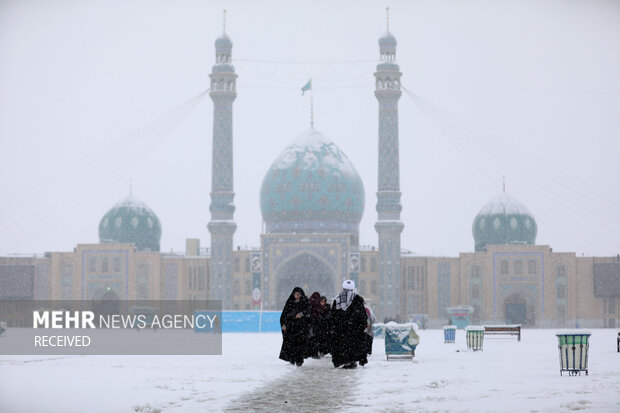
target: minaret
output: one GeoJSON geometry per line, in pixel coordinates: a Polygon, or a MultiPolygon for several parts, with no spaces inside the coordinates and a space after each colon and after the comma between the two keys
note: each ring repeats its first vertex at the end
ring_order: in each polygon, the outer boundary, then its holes
{"type": "Polygon", "coordinates": [[[236,229],[236,224],[234,220],[233,151],[232,114],[232,104],[236,96],[236,77],[234,67],[231,63],[232,42],[225,32],[225,10],[224,12],[224,33],[215,41],[216,55],[216,64],[212,67],[210,95],[214,103],[213,128],[211,204],[210,203],[211,220],[207,226],[211,236],[211,248],[209,290],[209,299],[222,300],[222,309],[230,309],[232,304],[232,265],[233,235],[236,229]]]}
{"type": "Polygon", "coordinates": [[[379,39],[381,63],[377,64],[377,70],[374,74],[376,81],[375,95],[379,103],[378,185],[377,204],[378,219],[374,227],[378,233],[379,273],[379,302],[377,308],[380,318],[388,316],[404,315],[401,310],[401,260],[400,235],[405,225],[400,220],[400,214],[402,207],[400,201],[401,195],[399,183],[399,146],[398,123],[398,101],[401,95],[400,84],[401,73],[399,67],[395,62],[396,39],[389,31],[389,15],[388,17],[387,33],[379,39]]]}

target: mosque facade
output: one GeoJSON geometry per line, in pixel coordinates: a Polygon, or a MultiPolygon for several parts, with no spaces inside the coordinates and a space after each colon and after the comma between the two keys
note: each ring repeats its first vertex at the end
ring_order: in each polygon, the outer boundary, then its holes
{"type": "Polygon", "coordinates": [[[214,108],[210,220],[207,225],[210,236],[210,247],[202,249],[198,239],[187,239],[184,254],[160,252],[162,224],[153,210],[132,195],[112,207],[100,221],[98,244],[79,244],[72,252],[48,252],[40,256],[0,256],[0,300],[22,299],[87,300],[109,299],[132,300],[222,300],[224,310],[280,310],[294,286],[301,286],[309,296],[314,290],[331,298],[337,294],[343,281],[350,278],[380,319],[414,320],[431,328],[446,324],[455,313],[467,313],[475,324],[520,324],[530,327],[616,327],[620,321],[620,257],[579,257],[573,252],[554,252],[550,246],[536,244],[537,222],[525,206],[504,190],[483,206],[472,222],[473,252],[461,252],[458,257],[417,256],[400,248],[403,228],[399,170],[398,102],[401,95],[400,69],[396,62],[396,38],[389,32],[379,39],[380,61],[374,74],[379,117],[378,141],[377,247],[359,245],[359,226],[364,210],[364,185],[353,164],[330,138],[313,127],[299,134],[274,161],[263,179],[260,194],[260,207],[265,226],[257,249],[234,247],[235,220],[233,158],[233,105],[237,92],[231,39],[225,34],[216,40],[216,62],[212,69],[210,94],[214,108]]]}

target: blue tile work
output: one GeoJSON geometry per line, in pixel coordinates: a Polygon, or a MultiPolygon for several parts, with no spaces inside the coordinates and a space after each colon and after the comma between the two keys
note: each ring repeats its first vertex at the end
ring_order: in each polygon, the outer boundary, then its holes
{"type": "Polygon", "coordinates": [[[400,213],[402,209],[400,200],[399,169],[398,101],[401,95],[400,82],[401,73],[398,65],[394,63],[396,48],[396,39],[389,33],[379,40],[381,63],[377,65],[377,70],[374,75],[376,83],[375,95],[379,103],[378,183],[377,204],[378,219],[375,228],[378,234],[379,254],[379,302],[377,308],[377,314],[379,318],[403,315],[400,299],[401,291],[401,275],[400,238],[404,225],[400,220],[400,213]]]}
{"type": "Polygon", "coordinates": [[[532,286],[536,287],[536,292],[539,296],[541,314],[544,314],[545,309],[544,298],[544,254],[541,252],[493,252],[493,315],[497,321],[499,316],[498,307],[502,299],[507,297],[507,294],[518,291],[521,286],[533,292],[532,286]],[[522,260],[524,264],[524,274],[513,274],[513,260],[522,260]],[[500,263],[504,260],[508,260],[508,274],[501,274],[500,269],[500,263]],[[536,264],[536,274],[530,274],[528,270],[530,260],[535,260],[536,264]]]}
{"type": "Polygon", "coordinates": [[[129,299],[128,282],[129,266],[129,254],[128,250],[118,250],[95,249],[91,250],[86,250],[82,251],[81,264],[82,273],[81,274],[81,283],[82,299],[85,300],[99,299],[107,289],[109,287],[121,300],[125,300],[129,299]],[[104,257],[109,257],[112,255],[121,255],[125,264],[120,273],[112,272],[102,273],[100,269],[100,263],[104,257]],[[97,262],[95,271],[91,271],[88,264],[90,259],[93,259],[97,262]]]}
{"type": "Polygon", "coordinates": [[[334,284],[338,291],[343,280],[349,277],[349,261],[348,257],[350,246],[349,242],[350,238],[347,234],[327,234],[321,235],[295,234],[263,235],[261,249],[263,254],[262,261],[262,273],[263,289],[262,296],[265,300],[263,304],[266,309],[279,310],[276,298],[277,292],[277,275],[280,268],[292,259],[302,254],[308,254],[316,257],[334,272],[334,284]]]}
{"type": "Polygon", "coordinates": [[[446,318],[449,316],[447,308],[451,306],[451,276],[450,271],[451,267],[450,262],[439,262],[438,265],[438,314],[440,318],[446,318]]]}

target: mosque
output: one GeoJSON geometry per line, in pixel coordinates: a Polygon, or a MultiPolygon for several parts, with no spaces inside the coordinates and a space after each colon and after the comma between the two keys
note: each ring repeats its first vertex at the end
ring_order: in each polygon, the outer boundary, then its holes
{"type": "Polygon", "coordinates": [[[377,247],[359,246],[359,226],[364,210],[364,184],[352,163],[331,139],[313,127],[297,136],[276,158],[263,179],[260,195],[260,208],[265,225],[258,249],[235,248],[232,112],[237,92],[231,40],[225,33],[215,41],[216,61],[212,70],[210,92],[214,109],[210,222],[210,246],[202,249],[198,239],[187,239],[185,254],[160,252],[160,238],[164,225],[149,207],[132,195],[112,207],[100,220],[98,244],[80,244],[71,252],[49,252],[37,257],[3,256],[0,260],[0,299],[161,300],[222,300],[224,310],[280,310],[294,286],[300,286],[309,294],[315,291],[334,297],[344,279],[354,279],[358,290],[382,321],[386,317],[418,321],[431,328],[446,324],[452,314],[468,314],[472,323],[517,324],[532,327],[616,327],[619,321],[620,257],[579,257],[573,252],[554,252],[550,246],[536,244],[537,221],[524,205],[503,190],[484,205],[473,219],[473,251],[460,253],[458,257],[421,256],[403,252],[399,170],[398,102],[401,95],[400,69],[396,61],[396,39],[389,31],[379,39],[380,61],[375,68],[375,95],[379,105],[377,218],[375,226],[378,236],[377,247]]]}

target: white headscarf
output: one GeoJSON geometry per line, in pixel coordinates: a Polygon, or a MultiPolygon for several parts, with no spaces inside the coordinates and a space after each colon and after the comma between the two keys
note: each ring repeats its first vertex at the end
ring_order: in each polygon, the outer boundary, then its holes
{"type": "Polygon", "coordinates": [[[345,312],[350,305],[351,305],[352,301],[356,294],[354,290],[355,288],[355,283],[351,280],[344,281],[342,286],[344,290],[335,298],[336,304],[336,309],[341,309],[345,312]]]}

